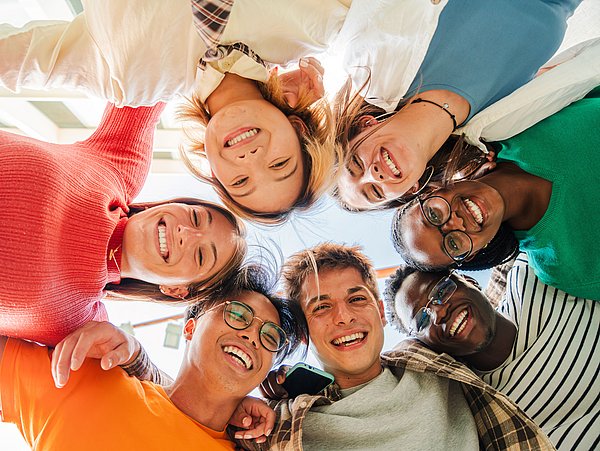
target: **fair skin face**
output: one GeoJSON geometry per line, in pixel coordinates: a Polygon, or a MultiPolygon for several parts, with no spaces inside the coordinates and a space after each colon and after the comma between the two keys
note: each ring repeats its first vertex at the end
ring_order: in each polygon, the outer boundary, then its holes
{"type": "MultiPolygon", "coordinates": [[[[196,319],[189,319],[184,329],[187,345],[180,371],[174,383],[164,389],[176,407],[196,421],[214,430],[223,430],[241,400],[264,379],[271,367],[275,355],[260,345],[258,332],[262,323],[255,321],[245,330],[234,330],[223,321],[223,305],[196,319]],[[245,353],[253,362],[249,370],[230,354],[232,348],[245,353]]],[[[139,343],[108,323],[91,322],[68,336],[54,350],[52,360],[52,372],[58,387],[67,382],[69,370],[78,370],[86,357],[101,358],[102,368],[108,369],[132,359],[139,349],[139,343]]],[[[259,318],[279,324],[279,317],[276,309],[266,297],[254,292],[244,292],[236,299],[250,306],[259,318]]],[[[0,360],[7,341],[6,337],[0,337],[0,360]]],[[[265,432],[262,428],[253,435],[258,436],[265,432]]]]}
{"type": "MultiPolygon", "coordinates": [[[[453,230],[460,230],[466,232],[473,242],[472,256],[486,245],[496,234],[501,224],[505,222],[516,230],[526,230],[531,228],[542,218],[548,207],[553,186],[548,181],[524,172],[515,165],[507,163],[500,163],[496,170],[475,181],[465,181],[457,183],[450,189],[442,189],[435,191],[432,195],[444,197],[452,206],[452,214],[450,220],[441,227],[442,232],[447,233],[453,230]],[[518,196],[511,195],[516,192],[521,194],[518,196]]],[[[437,228],[425,220],[418,203],[414,203],[405,214],[403,222],[403,233],[407,245],[416,261],[437,266],[448,266],[454,261],[443,251],[442,236],[437,228]]]]}
{"type": "Polygon", "coordinates": [[[297,116],[286,117],[278,108],[263,98],[254,81],[231,74],[226,74],[225,79],[207,100],[207,105],[212,115],[205,134],[205,153],[213,174],[220,182],[235,202],[255,212],[277,212],[289,209],[300,196],[303,183],[304,171],[301,148],[297,130],[303,130],[304,124],[297,116]]]}
{"type": "MultiPolygon", "coordinates": [[[[397,114],[386,120],[385,125],[373,131],[380,123],[372,116],[365,116],[361,118],[362,131],[350,141],[350,148],[371,133],[358,147],[342,170],[338,185],[341,198],[350,206],[360,209],[374,209],[415,190],[419,189],[419,180],[423,174],[429,161],[452,133],[453,124],[448,114],[434,105],[426,103],[412,103],[403,107],[397,114]]],[[[462,97],[449,91],[433,90],[418,94],[420,98],[442,104],[446,102],[451,105],[450,109],[459,124],[469,115],[469,103],[462,97]]]]}
{"type": "Polygon", "coordinates": [[[473,284],[463,277],[453,275],[451,279],[457,283],[457,289],[446,303],[439,305],[429,303],[429,295],[435,285],[443,276],[438,273],[415,272],[406,278],[395,297],[395,310],[403,324],[414,331],[414,336],[437,352],[444,352],[454,356],[463,358],[466,362],[480,370],[489,370],[497,367],[507,358],[512,348],[516,332],[515,325],[495,311],[483,293],[473,284]],[[428,325],[418,333],[416,320],[419,310],[428,305],[432,312],[428,325]]]}
{"type": "Polygon", "coordinates": [[[342,388],[350,388],[372,380],[381,373],[380,354],[383,346],[385,318],[381,300],[376,300],[368,289],[359,271],[353,267],[342,269],[327,269],[319,271],[319,286],[314,276],[309,276],[302,286],[302,307],[307,320],[312,348],[325,370],[334,375],[336,383],[342,388]]]}
{"type": "Polygon", "coordinates": [[[121,267],[121,277],[126,278],[133,278],[160,285],[163,292],[186,296],[188,284],[207,279],[219,271],[232,258],[235,247],[236,234],[233,225],[217,210],[203,206],[172,203],[151,208],[136,214],[130,218],[124,230],[121,267]]]}

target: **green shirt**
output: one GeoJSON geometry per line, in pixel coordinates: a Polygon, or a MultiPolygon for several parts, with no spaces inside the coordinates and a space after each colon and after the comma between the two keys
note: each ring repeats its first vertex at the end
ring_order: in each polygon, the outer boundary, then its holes
{"type": "Polygon", "coordinates": [[[498,161],[511,161],[527,172],[552,182],[552,193],[546,213],[535,226],[525,231],[515,231],[521,249],[527,253],[529,261],[539,279],[546,284],[556,287],[574,296],[600,300],[600,215],[598,211],[600,204],[600,88],[596,88],[585,97],[513,138],[499,143],[498,161]]]}

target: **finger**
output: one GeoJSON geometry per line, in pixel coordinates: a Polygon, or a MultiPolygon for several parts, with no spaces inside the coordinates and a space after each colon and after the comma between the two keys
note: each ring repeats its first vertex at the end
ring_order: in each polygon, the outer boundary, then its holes
{"type": "Polygon", "coordinates": [[[72,353],[78,341],[78,337],[69,337],[58,345],[53,354],[53,359],[55,363],[53,364],[55,376],[55,385],[59,388],[65,386],[69,378],[71,363],[71,359],[72,353]]]}
{"type": "Polygon", "coordinates": [[[304,60],[306,66],[313,66],[322,76],[324,73],[324,69],[319,60],[313,57],[305,57],[307,58],[302,58],[300,59],[300,63],[301,67],[306,67],[301,65],[304,60]]]}

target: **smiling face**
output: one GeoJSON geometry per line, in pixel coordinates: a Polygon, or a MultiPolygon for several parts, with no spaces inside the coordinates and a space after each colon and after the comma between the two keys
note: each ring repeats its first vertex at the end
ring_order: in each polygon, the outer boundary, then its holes
{"type": "MultiPolygon", "coordinates": [[[[464,231],[471,239],[473,246],[471,254],[474,254],[486,245],[496,234],[503,220],[504,208],[504,201],[498,192],[487,184],[476,181],[465,181],[457,183],[450,189],[440,189],[431,195],[444,198],[450,205],[452,212],[449,220],[438,229],[425,218],[417,201],[413,203],[404,214],[400,225],[404,242],[414,260],[424,265],[436,267],[450,266],[453,261],[444,250],[442,233],[446,234],[454,230],[464,231]]],[[[426,214],[431,216],[438,213],[426,209],[426,214]]]]}
{"type": "Polygon", "coordinates": [[[416,121],[402,110],[388,120],[374,132],[372,127],[378,127],[377,121],[370,116],[365,116],[363,121],[365,128],[348,143],[351,148],[361,142],[341,171],[338,189],[341,199],[350,206],[359,209],[374,209],[402,196],[412,188],[416,188],[429,160],[432,146],[430,132],[422,121],[416,121]]]}
{"type": "Polygon", "coordinates": [[[236,247],[236,240],[241,239],[237,236],[234,226],[219,212],[215,209],[198,205],[171,203],[150,208],[131,216],[125,228],[123,239],[122,277],[132,277],[149,283],[167,285],[189,284],[205,280],[220,271],[232,257],[236,247]]]}
{"type": "MultiPolygon", "coordinates": [[[[445,352],[454,356],[467,356],[484,350],[490,343],[495,334],[496,328],[496,312],[480,290],[460,276],[452,275],[452,279],[457,285],[457,289],[447,302],[441,305],[429,304],[432,314],[430,318],[429,325],[419,332],[414,333],[416,337],[437,352],[445,352]]],[[[398,316],[407,329],[417,331],[417,326],[416,316],[420,309],[428,304],[430,292],[435,285],[440,279],[440,274],[436,273],[415,272],[409,275],[401,286],[395,297],[395,308],[398,316]]]]}
{"type": "Polygon", "coordinates": [[[205,136],[205,153],[213,173],[234,201],[252,211],[262,213],[273,213],[289,210],[300,196],[304,179],[304,168],[300,143],[296,131],[291,122],[279,109],[266,100],[248,100],[233,103],[222,108],[212,117],[207,126],[205,136]]]}
{"type": "Polygon", "coordinates": [[[343,269],[327,269],[319,271],[319,286],[314,276],[309,276],[303,284],[301,305],[307,320],[312,348],[325,370],[333,374],[341,387],[345,379],[351,379],[360,382],[363,378],[365,382],[378,375],[381,369],[379,354],[383,348],[385,318],[381,301],[374,299],[357,269],[350,267],[343,269]]]}
{"type": "MultiPolygon", "coordinates": [[[[260,384],[271,368],[276,354],[269,351],[261,345],[259,334],[262,322],[255,319],[248,328],[241,330],[234,329],[227,325],[223,318],[224,302],[217,307],[194,319],[188,320],[184,329],[184,337],[190,341],[184,359],[184,371],[192,369],[196,374],[200,375],[212,391],[223,392],[229,396],[234,395],[244,396],[260,384]]],[[[280,325],[279,316],[275,307],[265,296],[255,292],[245,291],[233,299],[251,307],[256,317],[280,325]]]]}

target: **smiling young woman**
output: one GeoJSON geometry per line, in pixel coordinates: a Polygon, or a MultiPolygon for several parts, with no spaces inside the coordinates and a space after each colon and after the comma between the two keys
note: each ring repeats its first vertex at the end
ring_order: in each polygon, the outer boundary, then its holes
{"type": "MultiPolygon", "coordinates": [[[[456,262],[464,269],[484,269],[497,265],[515,255],[520,249],[528,254],[529,263],[541,281],[575,296],[592,299],[600,299],[600,264],[597,256],[600,250],[595,221],[590,220],[590,213],[600,201],[597,184],[600,162],[596,150],[600,145],[600,89],[596,88],[584,98],[511,139],[496,144],[498,163],[496,168],[476,181],[464,181],[434,192],[433,197],[442,197],[451,208],[445,213],[438,208],[428,209],[419,206],[419,202],[411,202],[397,211],[392,228],[394,245],[408,263],[429,270],[449,266],[456,262]],[[448,244],[444,236],[457,231],[468,237],[470,248],[457,241],[448,244]],[[463,248],[459,261],[451,257],[448,245],[463,248]],[[432,224],[431,216],[439,216],[445,219],[438,225],[432,224]]],[[[431,194],[420,199],[421,205],[431,194]]]]}
{"type": "Polygon", "coordinates": [[[242,227],[231,213],[218,205],[194,199],[180,199],[152,204],[130,204],[142,187],[150,168],[153,132],[164,106],[160,104],[153,107],[119,108],[109,104],[98,129],[86,140],[70,145],[52,144],[0,131],[0,163],[4,169],[0,193],[4,208],[0,221],[0,236],[3,246],[0,268],[0,334],[54,345],[69,333],[91,320],[106,320],[106,311],[101,301],[106,294],[124,299],[182,302],[191,301],[217,288],[222,279],[234,272],[246,254],[242,227]]]}

